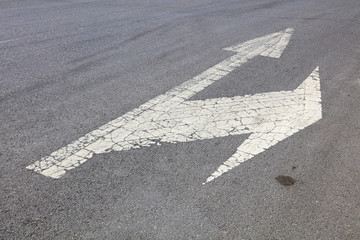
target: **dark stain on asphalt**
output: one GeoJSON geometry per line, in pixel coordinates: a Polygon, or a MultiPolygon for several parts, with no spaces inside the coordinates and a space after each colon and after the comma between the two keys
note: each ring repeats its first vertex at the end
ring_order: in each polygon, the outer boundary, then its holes
{"type": "Polygon", "coordinates": [[[296,182],[296,180],[289,176],[286,176],[280,175],[274,178],[282,185],[285,186],[291,186],[295,184],[296,182]]]}

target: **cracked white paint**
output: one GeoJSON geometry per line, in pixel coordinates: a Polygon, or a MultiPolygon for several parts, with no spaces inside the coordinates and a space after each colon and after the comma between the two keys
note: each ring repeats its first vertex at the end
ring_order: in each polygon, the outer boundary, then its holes
{"type": "MultiPolygon", "coordinates": [[[[239,102],[247,102],[250,106],[237,113],[237,119],[247,128],[251,134],[238,148],[236,152],[215,171],[205,182],[209,182],[220,176],[224,173],[237,166],[241,163],[264,151],[279,142],[308,126],[314,123],[322,118],[322,113],[319,70],[318,66],[303,83],[298,88],[293,91],[286,91],[258,94],[250,96],[250,100],[246,101],[246,97],[236,97],[231,99],[235,102],[237,98],[239,102]]],[[[231,109],[237,109],[237,106],[231,109]]]]}
{"type": "Polygon", "coordinates": [[[192,141],[232,135],[252,133],[239,147],[235,153],[208,178],[206,182],[213,180],[236,166],[307,126],[321,119],[321,98],[318,68],[294,91],[288,91],[274,92],[228,98],[222,98],[194,101],[186,101],[191,97],[211,84],[225,76],[257,55],[279,58],[290,40],[293,29],[286,30],[255,39],[226,49],[237,53],[175,88],[151,100],[137,108],[85,135],[77,140],[28,166],[27,168],[53,178],[59,178],[72,169],[89,160],[93,155],[113,151],[121,151],[168,142],[172,143],[192,141]]]}

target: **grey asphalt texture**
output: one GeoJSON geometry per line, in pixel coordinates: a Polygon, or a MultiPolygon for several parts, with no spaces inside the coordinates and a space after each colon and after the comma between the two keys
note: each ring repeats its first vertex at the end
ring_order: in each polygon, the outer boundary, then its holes
{"type": "Polygon", "coordinates": [[[356,0],[134,0],[58,0],[1,0],[0,5],[0,239],[279,239],[360,239],[360,23],[360,1],[356,0]],[[196,95],[191,99],[205,99],[225,96],[229,97],[270,91],[293,90],[319,65],[323,106],[323,119],[288,138],[208,184],[200,184],[231,155],[247,136],[234,136],[188,143],[166,144],[122,152],[114,152],[98,155],[59,179],[52,179],[28,170],[26,166],[191,78],[233,54],[222,48],[281,30],[295,28],[291,41],[280,59],[257,57],[196,95]],[[293,186],[282,186],[275,178],[280,175],[290,176],[297,181],[293,186]]]}

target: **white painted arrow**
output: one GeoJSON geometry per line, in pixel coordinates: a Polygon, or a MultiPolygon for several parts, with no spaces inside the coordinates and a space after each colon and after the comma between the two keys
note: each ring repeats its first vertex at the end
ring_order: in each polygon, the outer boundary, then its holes
{"type": "Polygon", "coordinates": [[[258,154],[301,129],[321,119],[321,98],[318,68],[294,91],[273,92],[240,97],[210,99],[202,101],[186,101],[186,100],[248,61],[257,55],[279,58],[290,40],[293,29],[286,30],[255,39],[226,49],[237,53],[175,88],[151,100],[137,108],[89,133],[79,139],[28,166],[27,168],[53,178],[58,178],[62,176],[68,171],[87,161],[94,155],[111,151],[121,151],[158,144],[162,142],[184,142],[249,133],[252,133],[239,147],[235,153],[208,178],[206,182],[213,180],[234,167],[258,154]]]}

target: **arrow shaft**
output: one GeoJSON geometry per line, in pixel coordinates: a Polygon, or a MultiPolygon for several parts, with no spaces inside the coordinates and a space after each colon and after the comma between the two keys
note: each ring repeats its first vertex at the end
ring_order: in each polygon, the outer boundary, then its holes
{"type": "Polygon", "coordinates": [[[148,102],[138,107],[143,111],[150,108],[156,105],[164,104],[169,106],[174,107],[174,105],[185,101],[215,82],[221,79],[230,73],[237,68],[246,63],[253,58],[265,52],[271,47],[262,45],[258,46],[258,44],[255,48],[243,49],[243,51],[231,56],[210,68],[204,71],[198,75],[190,79],[178,86],[159,96],[154,98],[148,102]]]}

